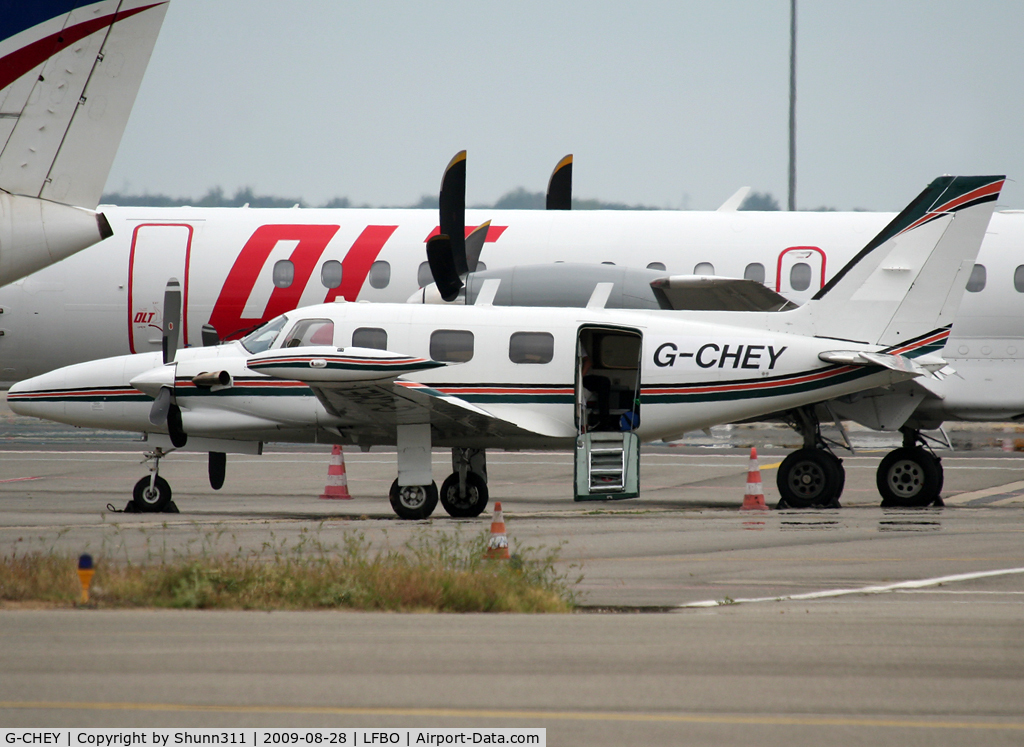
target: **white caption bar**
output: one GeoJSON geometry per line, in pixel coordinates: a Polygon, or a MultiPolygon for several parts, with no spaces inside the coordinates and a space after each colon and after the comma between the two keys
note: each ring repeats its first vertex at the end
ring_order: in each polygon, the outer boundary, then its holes
{"type": "Polygon", "coordinates": [[[67,747],[171,747],[177,745],[202,745],[260,747],[302,746],[307,745],[358,747],[379,747],[393,745],[409,747],[420,745],[440,746],[451,745],[529,745],[533,747],[546,747],[546,728],[438,728],[434,729],[412,728],[262,729],[164,728],[154,729],[126,728],[122,729],[3,729],[3,745],[67,747]]]}

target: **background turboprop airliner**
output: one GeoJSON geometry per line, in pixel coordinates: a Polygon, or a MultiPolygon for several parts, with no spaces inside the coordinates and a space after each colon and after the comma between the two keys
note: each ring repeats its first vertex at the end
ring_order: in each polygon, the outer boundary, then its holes
{"type": "MultiPolygon", "coordinates": [[[[403,301],[431,279],[425,259],[425,240],[438,229],[435,210],[371,209],[132,208],[104,206],[114,237],[0,290],[0,379],[11,382],[79,361],[160,349],[163,294],[168,278],[180,278],[183,288],[183,339],[186,345],[202,345],[201,326],[210,323],[225,340],[295,307],[344,298],[350,301],[403,301]]],[[[562,261],[664,268],[668,274],[709,274],[757,279],[798,303],[808,300],[862,245],[894,217],[887,213],[548,211],[468,210],[467,226],[492,221],[480,260],[489,268],[562,261]]],[[[1024,387],[1017,386],[1024,359],[1024,212],[995,212],[944,354],[963,378],[950,378],[951,391],[930,409],[936,419],[1001,420],[1024,414],[1024,387]]]]}

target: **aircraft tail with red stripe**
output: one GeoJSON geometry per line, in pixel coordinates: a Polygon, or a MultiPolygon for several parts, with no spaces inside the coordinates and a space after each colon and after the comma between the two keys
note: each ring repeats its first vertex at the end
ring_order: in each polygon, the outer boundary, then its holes
{"type": "Polygon", "coordinates": [[[167,0],[0,0],[0,191],[91,209],[97,206],[167,8],[167,0]]]}
{"type": "Polygon", "coordinates": [[[807,303],[797,309],[776,315],[779,330],[876,345],[897,346],[942,330],[951,325],[965,289],[1005,178],[1001,176],[943,176],[935,180],[869,243],[807,303]]]}

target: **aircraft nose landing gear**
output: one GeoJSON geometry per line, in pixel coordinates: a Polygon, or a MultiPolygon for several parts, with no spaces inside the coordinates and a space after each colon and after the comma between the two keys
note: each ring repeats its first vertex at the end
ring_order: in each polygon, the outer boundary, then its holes
{"type": "Polygon", "coordinates": [[[159,476],[159,460],[167,454],[160,447],[156,447],[152,452],[148,452],[144,455],[146,462],[152,462],[150,469],[150,475],[139,480],[136,484],[133,491],[133,501],[128,505],[133,507],[135,512],[162,512],[177,513],[177,507],[173,504],[171,489],[167,481],[159,476]]]}

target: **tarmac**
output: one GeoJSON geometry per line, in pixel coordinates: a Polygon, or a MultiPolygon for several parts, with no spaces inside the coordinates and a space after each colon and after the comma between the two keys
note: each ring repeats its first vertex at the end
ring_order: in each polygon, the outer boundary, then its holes
{"type": "MultiPolygon", "coordinates": [[[[1017,451],[1016,426],[995,425],[949,432],[956,451],[943,451],[945,508],[882,509],[874,487],[875,467],[893,437],[853,433],[857,454],[841,453],[848,475],[841,509],[741,512],[750,444],[758,443],[768,505],[776,503],[775,469],[785,453],[786,432],[768,428],[714,429],[676,444],[645,448],[641,467],[642,497],[624,502],[574,503],[570,454],[488,452],[490,498],[502,501],[512,547],[557,548],[560,569],[576,578],[583,611],[572,615],[411,615],[332,612],[255,612],[51,610],[8,605],[0,610],[0,726],[498,726],[546,727],[551,745],[674,744],[1024,744],[1024,459],[1017,451]]],[[[205,454],[174,454],[161,464],[180,514],[118,514],[146,469],[132,436],[94,433],[19,418],[0,407],[0,552],[60,549],[152,561],[167,553],[282,544],[310,535],[330,545],[357,531],[376,544],[400,545],[418,533],[483,531],[490,519],[452,520],[440,509],[429,522],[402,522],[393,516],[385,494],[395,474],[395,451],[345,452],[351,501],[323,500],[330,446],[268,448],[262,457],[229,456],[226,486],[215,492],[207,484],[205,454]]],[[[438,484],[450,470],[450,455],[437,451],[434,466],[438,484]]]]}

